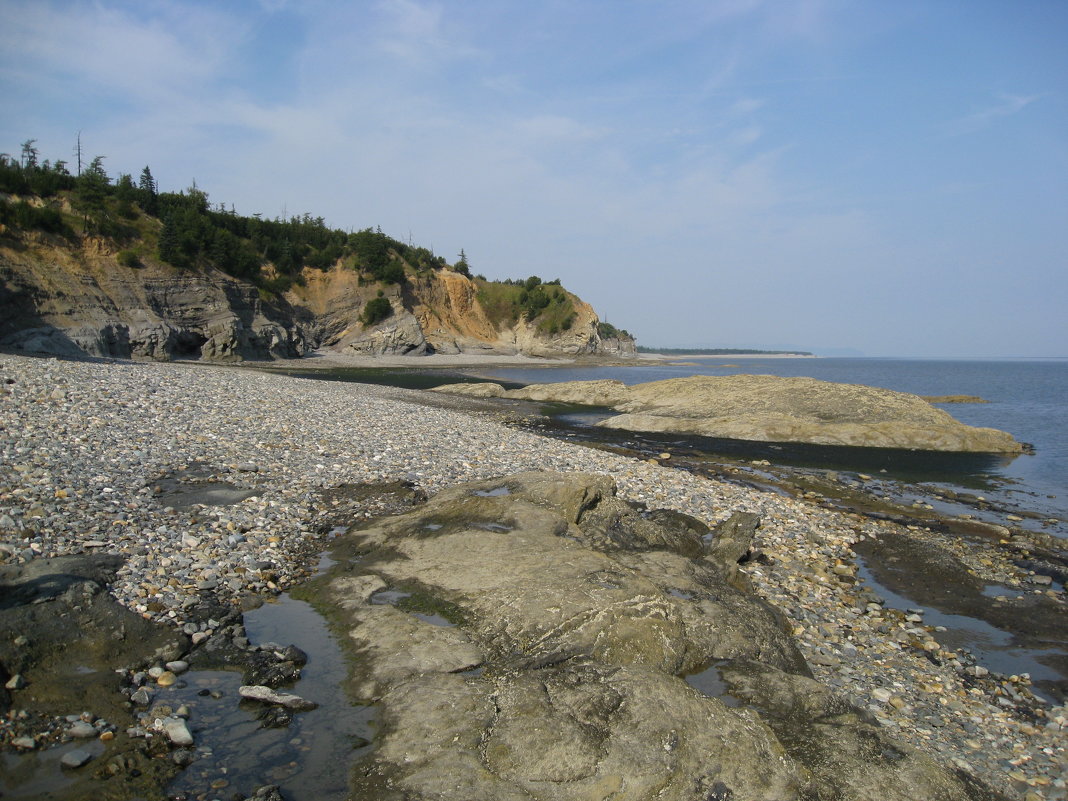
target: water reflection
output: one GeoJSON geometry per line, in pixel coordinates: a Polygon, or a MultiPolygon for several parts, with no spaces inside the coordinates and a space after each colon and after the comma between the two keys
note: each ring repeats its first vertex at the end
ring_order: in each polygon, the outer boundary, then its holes
{"type": "Polygon", "coordinates": [[[277,600],[245,614],[245,628],[251,642],[294,642],[310,657],[299,682],[288,690],[319,704],[317,709],[295,714],[287,728],[264,728],[258,715],[264,710],[257,702],[239,702],[240,673],[229,671],[191,671],[183,675],[181,685],[161,690],[153,701],[175,707],[185,704],[190,710],[189,724],[195,739],[195,761],[174,780],[167,791],[195,796],[212,789],[208,797],[230,797],[237,793],[247,796],[264,784],[278,784],[285,798],[295,801],[341,801],[347,797],[349,772],[356,758],[370,750],[374,707],[352,706],[341,688],[348,673],[342,652],[320,615],[308,604],[283,595],[277,600]]]}

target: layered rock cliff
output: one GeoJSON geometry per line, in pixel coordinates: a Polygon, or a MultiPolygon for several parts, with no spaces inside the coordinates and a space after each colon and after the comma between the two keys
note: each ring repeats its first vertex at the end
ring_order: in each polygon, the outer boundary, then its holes
{"type": "Polygon", "coordinates": [[[118,246],[106,239],[89,237],[74,239],[41,233],[9,230],[0,234],[0,347],[31,352],[155,359],[258,360],[299,356],[322,347],[358,354],[407,354],[454,353],[521,354],[551,357],[584,354],[634,354],[634,340],[626,337],[602,341],[593,307],[566,292],[573,314],[566,329],[550,330],[520,314],[512,319],[491,319],[479,300],[479,282],[451,269],[408,270],[403,283],[381,283],[339,262],[327,270],[304,268],[301,279],[283,294],[273,294],[210,267],[182,269],[148,257],[135,267],[120,266],[118,246]],[[388,299],[391,314],[369,325],[361,321],[368,303],[380,296],[388,299]]]}

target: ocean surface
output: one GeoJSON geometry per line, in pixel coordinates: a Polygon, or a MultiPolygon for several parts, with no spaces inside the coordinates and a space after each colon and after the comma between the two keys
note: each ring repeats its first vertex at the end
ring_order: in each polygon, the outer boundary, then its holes
{"type": "MultiPolygon", "coordinates": [[[[915,458],[887,464],[887,472],[903,480],[964,489],[1052,517],[1068,520],[1068,359],[966,360],[933,360],[865,358],[800,358],[680,357],[675,362],[613,367],[497,368],[478,372],[480,376],[526,384],[576,380],[617,379],[629,384],[696,375],[760,374],[810,377],[833,382],[862,384],[923,395],[976,395],[990,402],[983,404],[940,404],[941,408],[965,424],[1002,429],[1034,447],[1034,453],[1010,457],[983,457],[967,460],[944,460],[933,456],[918,466],[915,458]]],[[[837,469],[870,469],[870,460],[859,458],[855,466],[836,448],[837,469]]]]}

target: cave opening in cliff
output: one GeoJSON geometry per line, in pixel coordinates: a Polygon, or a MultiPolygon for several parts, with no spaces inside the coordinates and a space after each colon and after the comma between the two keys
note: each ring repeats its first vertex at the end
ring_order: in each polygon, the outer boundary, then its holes
{"type": "Polygon", "coordinates": [[[195,332],[185,331],[179,333],[176,339],[173,350],[173,358],[181,360],[189,360],[200,359],[202,356],[202,347],[207,341],[207,337],[195,332]]]}

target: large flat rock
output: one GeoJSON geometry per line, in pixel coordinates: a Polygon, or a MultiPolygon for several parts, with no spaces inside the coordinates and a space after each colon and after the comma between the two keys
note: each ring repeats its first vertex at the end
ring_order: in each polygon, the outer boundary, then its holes
{"type": "Polygon", "coordinates": [[[715,537],[729,535],[683,515],[651,512],[618,500],[612,480],[596,475],[528,473],[450,488],[409,512],[373,522],[343,538],[333,568],[311,590],[348,637],[354,694],[378,705],[378,735],[373,753],[355,770],[353,798],[381,801],[599,801],[610,798],[625,801],[795,801],[824,798],[889,801],[993,799],[983,788],[894,741],[871,718],[815,682],[779,613],[747,589],[748,583],[730,569],[745,546],[716,548],[715,537]]]}
{"type": "Polygon", "coordinates": [[[968,426],[916,395],[860,385],[827,382],[809,378],[756,375],[738,375],[721,377],[695,376],[626,386],[616,381],[568,382],[532,385],[518,390],[506,390],[496,385],[467,391],[457,384],[438,388],[439,392],[476,393],[480,396],[566,402],[610,407],[622,413],[606,419],[597,425],[636,431],[681,433],[743,440],[959,452],[1020,453],[1023,446],[1009,434],[995,429],[968,426]]]}

